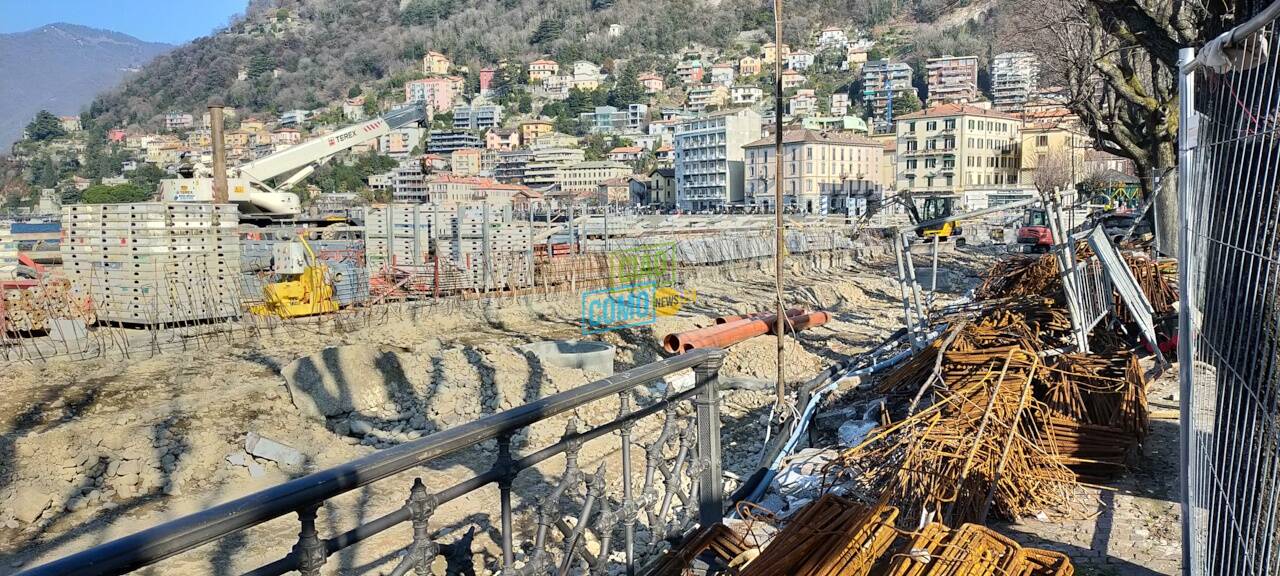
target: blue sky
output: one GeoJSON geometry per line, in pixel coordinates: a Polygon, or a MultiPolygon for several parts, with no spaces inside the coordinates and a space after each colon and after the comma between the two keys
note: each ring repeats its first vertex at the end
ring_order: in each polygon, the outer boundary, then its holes
{"type": "Polygon", "coordinates": [[[179,44],[210,33],[213,29],[227,24],[231,16],[243,12],[248,0],[0,0],[0,33],[25,31],[55,22],[66,22],[121,32],[148,41],[179,44]]]}

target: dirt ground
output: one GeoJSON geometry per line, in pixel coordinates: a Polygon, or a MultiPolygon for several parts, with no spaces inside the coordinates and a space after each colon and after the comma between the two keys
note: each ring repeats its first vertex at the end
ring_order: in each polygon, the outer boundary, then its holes
{"type": "MultiPolygon", "coordinates": [[[[131,360],[54,361],[6,367],[0,381],[0,573],[32,566],[287,480],[599,378],[598,374],[544,365],[513,347],[538,340],[579,338],[579,297],[572,295],[485,305],[398,310],[358,326],[296,325],[236,341],[211,340],[198,351],[131,360]],[[388,385],[376,403],[319,422],[298,410],[282,375],[296,359],[343,354],[370,371],[360,375],[388,385]],[[241,455],[249,432],[287,444],[305,455],[301,469],[241,455]]],[[[790,303],[830,311],[832,322],[802,334],[788,354],[787,379],[801,382],[836,360],[874,346],[902,324],[897,288],[887,260],[819,259],[796,260],[789,269],[790,303]]],[[[755,311],[772,306],[772,277],[758,263],[735,269],[701,270],[686,281],[698,293],[696,302],[650,326],[592,336],[617,346],[617,368],[622,369],[661,359],[658,342],[667,333],[708,324],[713,316],[755,311]]],[[[494,447],[481,446],[329,501],[317,524],[323,538],[401,507],[414,476],[436,491],[489,468],[494,447]]],[[[284,556],[296,539],[297,521],[289,515],[171,559],[141,573],[168,574],[237,574],[284,556]]],[[[759,432],[771,401],[769,392],[744,390],[726,393],[723,403],[725,469],[742,476],[754,469],[763,438],[759,432]]],[[[500,555],[493,535],[498,490],[489,486],[442,506],[431,522],[437,538],[446,543],[476,525],[477,569],[492,567],[500,555]]],[[[403,524],[330,558],[325,573],[386,573],[410,538],[409,525],[403,524]]],[[[774,377],[773,340],[758,338],[732,348],[721,372],[723,378],[748,383],[774,377]]],[[[952,299],[974,284],[992,256],[973,250],[943,256],[938,282],[940,298],[952,299]]],[[[557,457],[519,476],[515,489],[520,537],[530,535],[530,500],[559,476],[564,460],[557,457]]],[[[610,435],[584,448],[582,468],[589,471],[617,459],[617,438],[610,435]]],[[[519,451],[556,441],[569,415],[536,425],[516,446],[519,451]]],[[[617,400],[599,402],[575,415],[590,424],[607,421],[617,413],[617,400]]],[[[651,438],[657,425],[650,422],[637,435],[651,438]]]]}

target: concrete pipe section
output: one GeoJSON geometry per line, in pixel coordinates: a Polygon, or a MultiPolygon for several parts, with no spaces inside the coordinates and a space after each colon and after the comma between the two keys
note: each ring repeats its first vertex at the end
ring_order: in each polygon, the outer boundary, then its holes
{"type": "Polygon", "coordinates": [[[562,367],[574,368],[606,375],[614,374],[615,347],[611,344],[595,341],[569,340],[557,340],[532,343],[517,347],[521,350],[528,351],[545,363],[562,367]]]}

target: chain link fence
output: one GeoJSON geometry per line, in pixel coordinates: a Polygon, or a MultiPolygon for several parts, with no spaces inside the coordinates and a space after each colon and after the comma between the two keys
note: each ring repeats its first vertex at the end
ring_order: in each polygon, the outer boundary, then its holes
{"type": "Polygon", "coordinates": [[[1280,197],[1276,175],[1280,152],[1276,135],[1280,117],[1280,82],[1276,46],[1278,2],[1199,50],[1181,50],[1179,174],[1180,214],[1180,369],[1182,417],[1184,573],[1220,575],[1273,574],[1280,570],[1280,386],[1280,197]]]}

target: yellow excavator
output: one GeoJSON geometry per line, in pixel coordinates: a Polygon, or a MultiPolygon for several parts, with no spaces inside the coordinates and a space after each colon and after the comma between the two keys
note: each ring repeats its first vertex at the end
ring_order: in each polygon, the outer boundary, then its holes
{"type": "Polygon", "coordinates": [[[903,190],[897,195],[885,198],[884,204],[899,203],[906,209],[912,225],[916,225],[915,231],[918,238],[931,240],[936,236],[939,241],[946,242],[954,238],[957,245],[964,245],[963,229],[958,221],[950,221],[926,226],[921,224],[931,221],[950,217],[955,214],[957,195],[936,195],[922,196],[923,203],[917,207],[915,196],[908,190],[903,190]]]}
{"type": "Polygon", "coordinates": [[[299,234],[300,245],[305,253],[304,262],[294,243],[282,244],[274,256],[273,269],[282,276],[292,276],[292,279],[263,285],[264,302],[250,307],[249,311],[256,315],[289,318],[336,312],[340,306],[334,295],[334,289],[329,280],[328,267],[319,261],[303,234],[299,234]]]}

